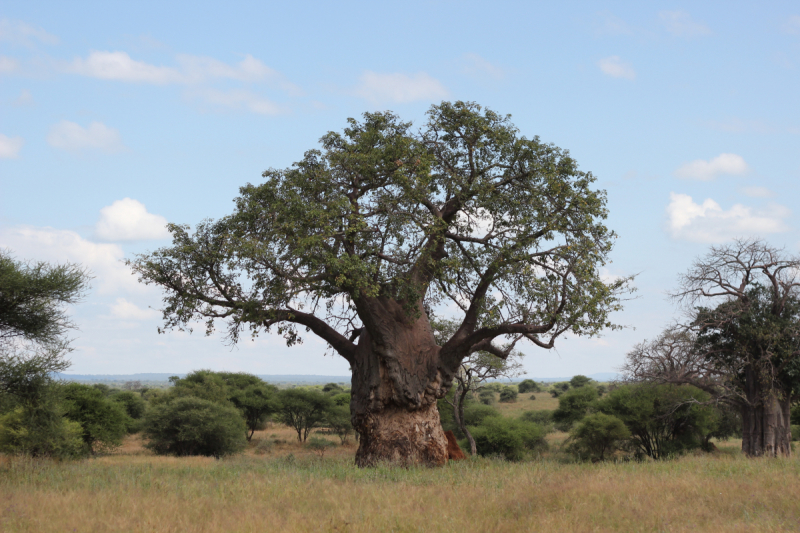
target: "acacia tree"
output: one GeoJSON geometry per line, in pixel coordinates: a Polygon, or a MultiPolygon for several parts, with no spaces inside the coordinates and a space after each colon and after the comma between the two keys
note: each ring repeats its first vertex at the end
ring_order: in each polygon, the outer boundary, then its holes
{"type": "Polygon", "coordinates": [[[442,465],[448,458],[435,400],[445,395],[463,359],[478,350],[505,357],[509,356],[493,339],[523,337],[543,348],[551,348],[560,334],[592,335],[611,325],[608,314],[620,307],[620,294],[627,280],[603,282],[598,269],[606,263],[615,235],[605,227],[605,192],[591,189],[594,178],[561,149],[520,135],[509,119],[472,103],[455,102],[432,106],[426,123],[418,134],[391,112],[365,114],[362,122],[351,119],[343,133],[331,132],[322,137],[320,150],[311,150],[289,169],[264,171],[262,184],[242,186],[233,214],[218,221],[202,222],[191,233],[188,226],[169,225],[174,245],[137,258],[129,264],[142,280],[165,288],[164,329],[187,327],[195,319],[204,319],[210,332],[218,319],[226,320],[232,343],[248,328],[253,335],[276,328],[290,346],[300,342],[303,328],[322,339],[352,367],[352,421],[360,436],[357,465],[370,465],[380,460],[442,465]],[[460,313],[459,326],[445,343],[436,343],[427,310],[442,308],[448,300],[460,313]]]}
{"type": "Polygon", "coordinates": [[[791,257],[759,240],[739,240],[730,245],[714,247],[682,277],[680,290],[674,295],[689,309],[689,324],[670,328],[655,340],[637,345],[627,356],[626,372],[636,379],[692,385],[712,394],[716,399],[740,410],[743,427],[742,451],[749,456],[789,455],[791,450],[790,405],[800,397],[800,284],[797,278],[800,258],[791,257]],[[700,305],[720,301],[716,308],[700,305]]]}

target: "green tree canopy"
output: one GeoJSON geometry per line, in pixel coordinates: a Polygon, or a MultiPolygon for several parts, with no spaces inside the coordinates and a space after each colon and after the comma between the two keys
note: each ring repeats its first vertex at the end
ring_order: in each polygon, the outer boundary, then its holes
{"type": "Polygon", "coordinates": [[[605,192],[593,189],[594,175],[581,170],[566,150],[521,135],[509,118],[467,101],[434,105],[418,134],[391,112],[365,113],[361,122],[350,118],[344,131],[323,135],[320,149],[310,150],[290,168],[265,170],[262,183],[242,186],[231,216],[190,226],[170,224],[174,244],[129,262],[142,281],[164,287],[164,329],[183,328],[200,318],[210,334],[218,320],[226,322],[228,337],[234,343],[243,332],[278,331],[290,346],[299,342],[305,330],[318,336],[350,363],[353,373],[353,420],[361,436],[357,460],[361,465],[400,456],[436,464],[446,461],[446,441],[433,413],[465,357],[480,350],[507,358],[509,352],[493,340],[500,338],[509,344],[521,338],[550,349],[561,334],[594,335],[611,326],[610,313],[620,308],[620,296],[629,280],[604,281],[599,271],[606,262],[616,235],[603,224],[607,215],[605,192]],[[460,310],[456,329],[442,344],[434,340],[429,318],[447,304],[460,310]],[[413,445],[395,444],[400,423],[413,445]],[[405,411],[405,422],[393,414],[405,411]]]}

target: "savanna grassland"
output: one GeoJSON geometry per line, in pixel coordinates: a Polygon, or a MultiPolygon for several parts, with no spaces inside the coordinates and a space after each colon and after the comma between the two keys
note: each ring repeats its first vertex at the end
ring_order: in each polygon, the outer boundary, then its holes
{"type": "MultiPolygon", "coordinates": [[[[573,463],[557,451],[565,433],[549,434],[550,451],[530,461],[517,463],[485,458],[470,459],[435,469],[384,467],[363,470],[353,466],[355,443],[335,447],[320,454],[297,442],[294,431],[277,425],[257,433],[245,454],[223,459],[155,457],[134,434],[113,454],[71,463],[3,457],[0,467],[0,532],[130,532],[393,531],[397,532],[640,531],[795,531],[800,529],[800,461],[796,457],[779,459],[746,459],[737,451],[741,441],[720,442],[718,452],[690,454],[670,461],[573,463]]],[[[535,402],[522,395],[517,403],[497,405],[502,409],[548,408],[553,399],[542,393],[535,402]]]]}

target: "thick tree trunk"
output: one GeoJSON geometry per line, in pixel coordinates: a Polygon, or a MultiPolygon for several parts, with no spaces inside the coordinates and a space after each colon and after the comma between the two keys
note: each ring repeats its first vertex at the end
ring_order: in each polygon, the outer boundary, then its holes
{"type": "Polygon", "coordinates": [[[437,408],[437,399],[443,397],[452,381],[452,374],[441,368],[438,347],[435,342],[427,318],[424,314],[418,319],[404,319],[403,309],[397,309],[394,317],[381,317],[381,340],[375,338],[365,329],[361,335],[352,365],[352,388],[351,405],[352,423],[359,436],[359,448],[356,455],[356,465],[371,466],[383,461],[405,465],[422,464],[435,466],[447,463],[447,441],[442,428],[437,408]]]}
{"type": "Polygon", "coordinates": [[[766,456],[771,457],[791,455],[790,401],[787,394],[782,397],[774,390],[764,390],[760,380],[756,376],[754,371],[748,370],[746,374],[746,393],[747,401],[740,404],[743,427],[742,450],[745,455],[753,457],[766,456]]]}

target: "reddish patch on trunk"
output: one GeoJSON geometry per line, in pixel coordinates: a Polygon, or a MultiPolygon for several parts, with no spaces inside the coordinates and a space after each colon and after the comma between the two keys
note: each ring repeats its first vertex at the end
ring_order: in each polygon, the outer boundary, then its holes
{"type": "Polygon", "coordinates": [[[466,458],[465,454],[463,452],[460,448],[458,444],[455,436],[453,432],[448,430],[444,432],[447,439],[447,451],[449,460],[462,460],[466,458]]]}

